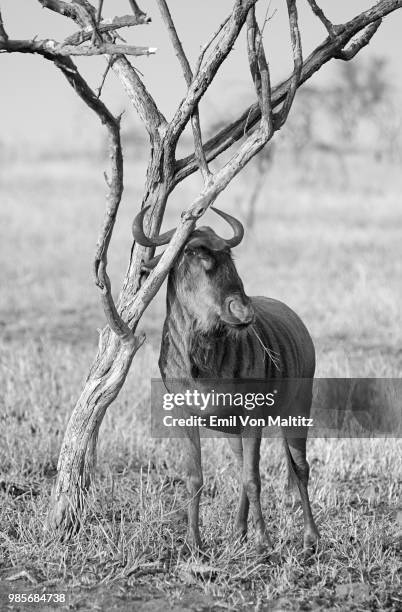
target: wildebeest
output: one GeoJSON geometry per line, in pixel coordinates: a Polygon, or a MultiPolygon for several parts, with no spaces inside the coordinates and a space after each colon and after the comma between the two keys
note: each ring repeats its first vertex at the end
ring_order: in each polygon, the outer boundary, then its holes
{"type": "MultiPolygon", "coordinates": [[[[235,218],[216,209],[212,209],[232,226],[233,235],[232,239],[223,239],[209,227],[201,227],[194,230],[179,254],[168,276],[167,293],[167,311],[163,329],[159,365],[163,381],[175,379],[199,381],[208,378],[235,379],[302,379],[306,381],[302,391],[294,393],[293,402],[297,414],[310,416],[312,381],[315,369],[315,354],[313,342],[306,328],[298,316],[286,305],[276,300],[264,297],[247,297],[233,261],[230,250],[241,242],[244,232],[242,224],[235,218]],[[274,358],[267,358],[267,350],[274,358]]],[[[237,434],[228,438],[241,470],[241,492],[235,528],[244,537],[247,531],[247,519],[250,506],[255,527],[257,550],[262,551],[271,545],[262,514],[260,500],[261,483],[259,466],[261,437],[261,428],[252,434],[244,426],[237,434]]],[[[284,428],[283,435],[289,471],[299,489],[304,517],[304,547],[311,548],[318,542],[319,534],[312,515],[308,493],[309,466],[306,459],[306,430],[300,430],[300,437],[287,436],[284,428]]],[[[188,471],[189,508],[187,541],[190,546],[201,548],[199,528],[199,504],[203,481],[200,437],[198,427],[188,427],[185,434],[187,451],[185,464],[188,471]]],[[[133,234],[136,241],[145,246],[168,244],[174,230],[152,239],[146,236],[143,229],[144,208],[134,220],[133,234]]],[[[147,264],[148,271],[158,261],[158,257],[147,264]]]]}

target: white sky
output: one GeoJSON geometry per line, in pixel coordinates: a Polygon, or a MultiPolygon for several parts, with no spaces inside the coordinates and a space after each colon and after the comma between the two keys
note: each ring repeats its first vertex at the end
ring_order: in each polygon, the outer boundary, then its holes
{"type": "MultiPolygon", "coordinates": [[[[81,137],[84,132],[90,135],[99,132],[97,121],[78,98],[64,79],[51,64],[40,57],[20,54],[0,54],[1,89],[0,93],[1,141],[19,143],[34,141],[41,143],[81,137]]],[[[134,27],[121,33],[133,44],[158,47],[157,55],[147,58],[135,58],[134,64],[143,74],[147,86],[166,115],[170,117],[185,92],[183,79],[160,18],[155,0],[140,0],[139,4],[152,18],[151,25],[134,27]]],[[[224,66],[202,107],[202,116],[204,123],[212,122],[215,117],[234,115],[253,99],[243,37],[237,44],[232,57],[224,66]]],[[[185,49],[192,65],[200,47],[216,29],[232,6],[234,0],[170,0],[169,5],[185,49]]],[[[41,8],[37,0],[0,0],[4,23],[10,38],[21,39],[34,37],[60,40],[76,30],[76,26],[68,19],[41,8]]],[[[265,27],[264,36],[266,50],[269,58],[273,84],[289,74],[291,58],[286,18],[285,0],[271,0],[269,12],[274,14],[265,27]]],[[[383,56],[389,60],[389,75],[399,95],[401,94],[402,72],[401,51],[402,9],[387,17],[368,48],[362,51],[367,62],[372,56],[383,56]]],[[[324,36],[325,32],[308,7],[306,0],[298,0],[299,12],[304,54],[307,55],[324,36]]],[[[334,22],[340,22],[375,4],[375,0],[321,0],[320,5],[334,22]]],[[[108,79],[104,96],[106,101],[116,113],[128,107],[124,93],[112,74],[108,79]]],[[[81,58],[77,63],[94,87],[98,86],[105,64],[103,58],[81,58]]],[[[130,12],[128,0],[105,0],[103,16],[123,15],[130,12]]],[[[315,85],[335,77],[336,63],[326,66],[314,80],[315,85]]],[[[260,0],[258,6],[261,23],[269,5],[269,0],[260,0]]],[[[124,121],[134,121],[128,112],[124,121]]]]}

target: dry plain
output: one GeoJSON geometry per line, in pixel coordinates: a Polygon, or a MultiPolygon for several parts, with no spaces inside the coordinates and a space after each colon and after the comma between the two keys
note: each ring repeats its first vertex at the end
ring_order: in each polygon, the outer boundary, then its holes
{"type": "MultiPolygon", "coordinates": [[[[302,552],[302,518],[298,501],[285,488],[286,475],[279,441],[265,441],[262,456],[263,507],[276,549],[271,558],[256,557],[251,536],[245,545],[234,540],[232,530],[238,487],[235,465],[225,440],[204,440],[205,487],[201,507],[202,531],[207,557],[202,561],[182,555],[181,545],[185,531],[185,489],[180,468],[180,442],[152,439],[149,433],[150,376],[157,375],[157,360],[164,309],[163,289],[142,320],[148,341],[138,354],[123,391],[108,412],[101,429],[96,482],[90,494],[85,526],[69,543],[58,543],[43,527],[64,428],[96,349],[97,331],[104,323],[99,297],[91,279],[91,260],[104,207],[103,160],[17,160],[3,164],[0,173],[1,204],[0,243],[1,277],[0,306],[0,547],[1,609],[8,609],[8,592],[67,593],[70,609],[149,610],[215,610],[230,609],[269,610],[401,610],[400,563],[402,528],[401,481],[401,442],[396,439],[311,439],[307,453],[311,466],[311,498],[323,539],[316,556],[307,559],[302,552]],[[20,580],[6,580],[25,570],[20,580]]],[[[257,223],[234,254],[247,292],[283,299],[301,315],[311,332],[317,348],[317,375],[324,377],[402,377],[402,306],[401,179],[399,168],[367,159],[350,159],[348,180],[339,175],[339,167],[330,159],[317,160],[312,173],[284,161],[271,170],[258,204],[257,223]]],[[[130,223],[140,204],[144,164],[128,159],[124,200],[110,250],[110,274],[116,294],[122,279],[130,248],[130,223]]],[[[218,206],[241,217],[246,213],[247,183],[254,178],[251,169],[220,198],[218,206]]],[[[165,226],[170,225],[195,192],[196,180],[173,199],[165,226]]],[[[10,609],[29,609],[19,603],[10,609]]],[[[209,213],[207,223],[217,223],[209,213]]]]}

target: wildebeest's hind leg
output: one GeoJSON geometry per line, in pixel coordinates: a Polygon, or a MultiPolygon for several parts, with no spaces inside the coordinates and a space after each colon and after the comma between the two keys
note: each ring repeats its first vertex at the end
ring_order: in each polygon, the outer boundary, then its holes
{"type": "Polygon", "coordinates": [[[243,482],[243,448],[241,435],[233,437],[229,437],[229,443],[236,459],[239,470],[240,484],[241,489],[235,525],[235,531],[243,538],[247,535],[247,522],[249,510],[249,500],[243,482]]]}
{"type": "Polygon", "coordinates": [[[188,508],[188,524],[186,542],[189,548],[201,550],[202,546],[199,530],[199,505],[202,487],[203,487],[203,477],[201,461],[201,447],[199,429],[198,427],[183,427],[185,435],[184,441],[185,445],[184,462],[184,468],[187,474],[187,488],[190,498],[188,508]]]}
{"type": "Polygon", "coordinates": [[[246,491],[249,501],[254,523],[256,534],[256,548],[258,553],[262,553],[273,546],[267,533],[264,519],[262,513],[260,500],[261,484],[259,467],[261,438],[261,432],[254,428],[253,433],[255,437],[242,437],[243,451],[243,485],[246,491]]]}
{"type": "Polygon", "coordinates": [[[287,438],[285,433],[285,442],[288,459],[290,474],[296,482],[300,493],[304,522],[304,548],[309,549],[313,548],[317,545],[320,535],[313,517],[308,492],[309,466],[306,457],[306,437],[302,438],[287,438]]]}

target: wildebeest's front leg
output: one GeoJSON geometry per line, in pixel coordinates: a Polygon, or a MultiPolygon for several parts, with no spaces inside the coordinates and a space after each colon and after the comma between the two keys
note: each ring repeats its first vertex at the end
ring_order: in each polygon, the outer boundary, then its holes
{"type": "Polygon", "coordinates": [[[203,477],[201,461],[201,447],[199,431],[198,427],[186,427],[184,441],[185,445],[184,462],[184,467],[187,473],[187,487],[190,497],[188,509],[188,525],[186,543],[190,548],[201,549],[201,540],[199,530],[199,505],[203,481],[203,477]]]}
{"type": "Polygon", "coordinates": [[[254,523],[256,534],[256,548],[258,553],[261,553],[272,547],[271,541],[267,533],[264,519],[262,513],[260,500],[261,484],[259,467],[261,438],[261,433],[254,429],[253,433],[259,437],[242,437],[243,449],[243,485],[246,491],[249,501],[254,523]]]}
{"type": "Polygon", "coordinates": [[[243,484],[243,448],[241,435],[234,437],[229,437],[229,443],[236,459],[239,470],[240,480],[240,485],[241,489],[238,509],[236,518],[235,529],[239,536],[245,537],[247,533],[247,522],[249,510],[249,501],[246,490],[243,484]]]}

